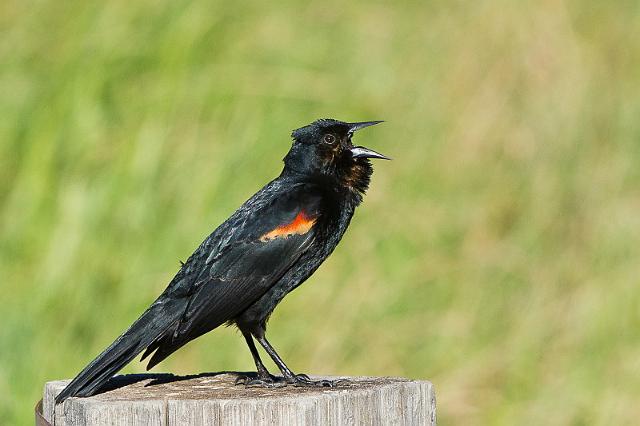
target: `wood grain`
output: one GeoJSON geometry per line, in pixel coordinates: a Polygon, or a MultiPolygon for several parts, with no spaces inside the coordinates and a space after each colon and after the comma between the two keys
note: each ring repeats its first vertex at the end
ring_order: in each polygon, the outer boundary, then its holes
{"type": "MultiPolygon", "coordinates": [[[[184,377],[165,374],[151,374],[118,376],[108,383],[108,391],[89,398],[70,398],[55,408],[53,400],[69,380],[48,382],[44,390],[44,417],[55,426],[72,425],[299,425],[436,425],[435,393],[431,382],[398,378],[364,377],[344,377],[348,382],[333,388],[315,388],[286,386],[271,388],[248,387],[234,384],[239,373],[213,373],[184,377]]],[[[321,377],[335,380],[337,377],[321,377]]]]}

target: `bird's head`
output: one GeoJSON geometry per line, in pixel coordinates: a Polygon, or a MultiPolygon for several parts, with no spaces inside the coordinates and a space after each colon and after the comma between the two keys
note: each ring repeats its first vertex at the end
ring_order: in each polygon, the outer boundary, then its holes
{"type": "Polygon", "coordinates": [[[369,159],[375,158],[388,160],[389,158],[368,148],[353,145],[352,137],[355,132],[366,127],[381,123],[380,121],[348,123],[332,119],[321,119],[292,132],[293,144],[285,159],[285,170],[303,174],[323,176],[335,178],[341,183],[361,193],[367,189],[372,169],[369,159]]]}

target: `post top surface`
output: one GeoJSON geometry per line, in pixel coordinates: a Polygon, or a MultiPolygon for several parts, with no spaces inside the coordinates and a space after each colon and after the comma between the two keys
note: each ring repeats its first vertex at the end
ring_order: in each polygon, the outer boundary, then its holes
{"type": "MultiPolygon", "coordinates": [[[[421,382],[404,378],[390,377],[311,377],[315,379],[328,379],[332,380],[343,379],[347,381],[334,387],[301,387],[295,386],[259,387],[246,387],[241,384],[236,384],[236,380],[241,373],[229,372],[207,373],[189,376],[175,376],[171,374],[133,374],[116,376],[107,383],[105,391],[89,398],[93,401],[128,401],[161,399],[184,400],[219,399],[272,398],[307,396],[337,392],[363,390],[410,382],[421,382]]],[[[55,395],[62,390],[70,380],[61,380],[47,383],[55,395]]]]}

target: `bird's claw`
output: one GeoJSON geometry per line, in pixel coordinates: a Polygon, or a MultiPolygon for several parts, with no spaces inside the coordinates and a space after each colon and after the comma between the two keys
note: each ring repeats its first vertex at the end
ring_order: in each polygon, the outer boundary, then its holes
{"type": "Polygon", "coordinates": [[[282,380],[276,377],[271,375],[259,376],[254,376],[242,375],[237,377],[235,381],[235,385],[243,385],[246,387],[281,387],[287,385],[282,380]]]}
{"type": "Polygon", "coordinates": [[[242,375],[237,377],[235,381],[235,385],[243,385],[246,387],[264,387],[268,388],[283,387],[290,385],[296,387],[324,387],[331,388],[339,386],[348,385],[348,381],[343,379],[333,380],[322,379],[320,380],[314,380],[305,374],[297,374],[287,377],[281,377],[275,376],[268,374],[270,375],[242,375]]]}
{"type": "Polygon", "coordinates": [[[312,380],[308,375],[304,374],[297,374],[285,379],[287,383],[294,386],[305,387],[335,387],[344,383],[344,380],[328,380],[324,379],[320,380],[312,380]]]}

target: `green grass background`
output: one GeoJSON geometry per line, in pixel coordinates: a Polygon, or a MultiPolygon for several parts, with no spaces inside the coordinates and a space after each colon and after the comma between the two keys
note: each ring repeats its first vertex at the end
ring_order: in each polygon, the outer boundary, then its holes
{"type": "MultiPolygon", "coordinates": [[[[324,2],[62,1],[7,1],[0,10],[0,424],[31,424],[33,407],[45,381],[72,376],[119,334],[162,291],[179,265],[215,226],[280,170],[291,130],[320,117],[388,122],[357,135],[357,141],[395,158],[393,162],[377,162],[370,192],[337,251],[307,283],[283,302],[270,321],[270,339],[295,371],[319,374],[396,375],[428,379],[436,385],[440,424],[544,424],[548,425],[633,424],[640,415],[640,9],[638,1],[534,1],[324,2]]],[[[155,370],[182,373],[253,368],[250,355],[237,331],[223,328],[185,347],[155,370]]],[[[135,361],[125,372],[143,371],[143,365],[135,361]]]]}

